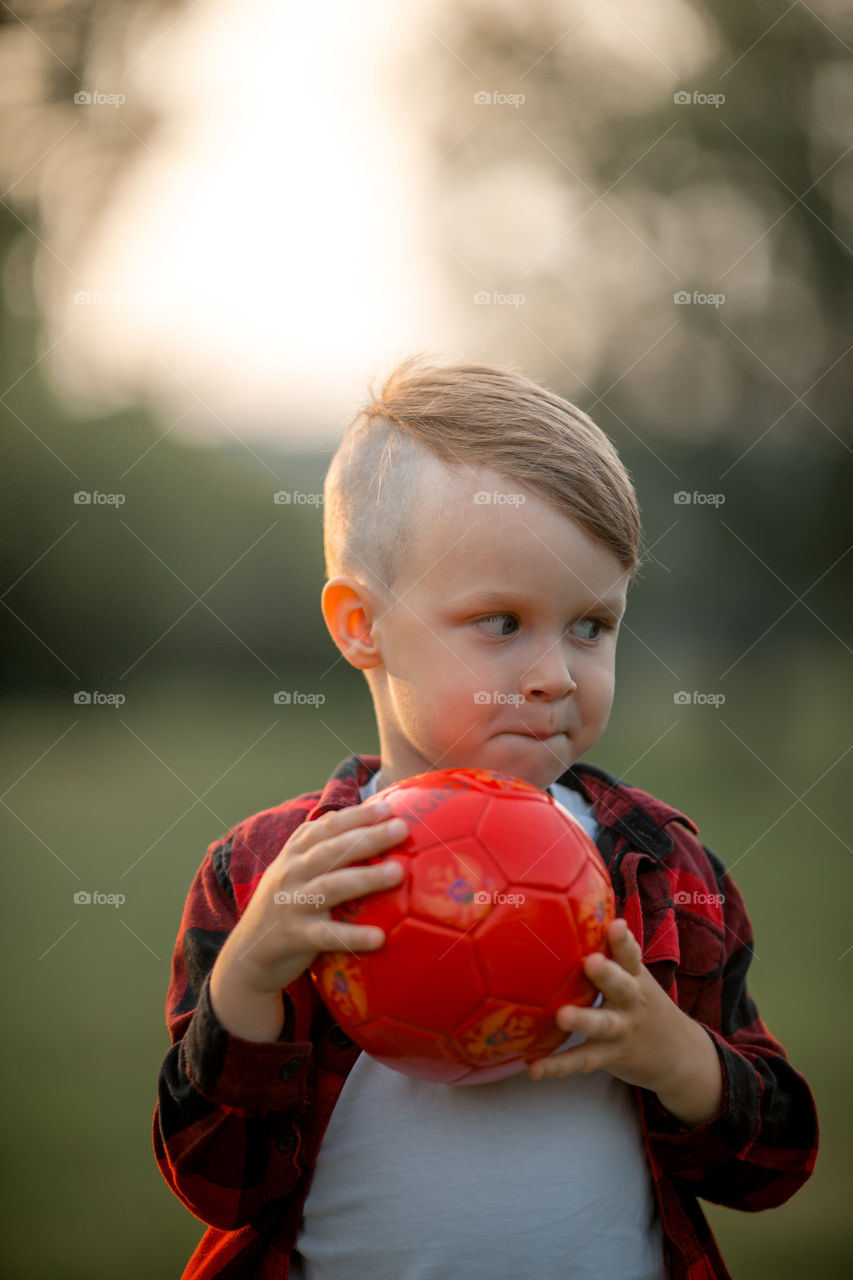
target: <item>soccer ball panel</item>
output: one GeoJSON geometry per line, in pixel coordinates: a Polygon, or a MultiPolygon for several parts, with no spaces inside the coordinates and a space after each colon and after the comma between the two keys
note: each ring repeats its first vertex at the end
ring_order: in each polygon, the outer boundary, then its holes
{"type": "Polygon", "coordinates": [[[357,957],[349,953],[320,952],[311,971],[312,977],[325,1003],[339,1024],[346,1028],[358,1027],[368,1016],[368,997],[363,966],[357,957]]]}
{"type": "Polygon", "coordinates": [[[454,930],[409,917],[394,929],[377,955],[387,951],[388,963],[372,965],[366,976],[371,1009],[374,1013],[436,1032],[442,1032],[457,1025],[486,995],[471,938],[454,930]]]}
{"type": "Polygon", "coordinates": [[[423,1076],[438,1082],[456,1083],[471,1072],[471,1064],[463,1058],[448,1037],[436,1034],[388,1017],[379,1017],[361,1027],[353,1038],[369,1051],[370,1055],[385,1065],[412,1075],[423,1076]]]}
{"type": "Polygon", "coordinates": [[[444,843],[425,850],[411,862],[410,910],[415,915],[466,931],[491,912],[494,895],[506,889],[506,881],[478,841],[471,837],[457,839],[452,845],[444,843]]]}
{"type": "Polygon", "coordinates": [[[464,1021],[453,1034],[453,1038],[466,1060],[474,1066],[496,1065],[512,1058],[520,1058],[540,1041],[544,1030],[542,1010],[489,997],[472,1016],[464,1021]]]}
{"type": "Polygon", "coordinates": [[[435,843],[450,842],[472,835],[485,798],[476,790],[439,787],[420,793],[413,789],[403,790],[396,796],[395,814],[407,822],[409,829],[404,848],[423,848],[435,843]]]}
{"type": "Polygon", "coordinates": [[[579,860],[586,855],[592,843],[583,828],[563,810],[556,807],[544,793],[541,798],[519,796],[510,800],[496,801],[484,811],[476,833],[511,882],[567,890],[577,874],[579,860]]]}
{"type": "Polygon", "coordinates": [[[511,902],[497,905],[488,919],[478,928],[476,938],[478,955],[489,994],[508,1000],[533,1005],[545,1005],[565,980],[567,974],[577,967],[581,959],[574,923],[567,903],[557,895],[526,887],[507,896],[522,900],[516,905],[511,902]]]}

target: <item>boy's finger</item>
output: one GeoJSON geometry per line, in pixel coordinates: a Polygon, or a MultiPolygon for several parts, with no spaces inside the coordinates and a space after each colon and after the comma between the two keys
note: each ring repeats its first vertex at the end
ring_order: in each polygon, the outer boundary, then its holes
{"type": "Polygon", "coordinates": [[[608,940],[613,958],[624,970],[635,976],[641,972],[643,967],[641,949],[627,923],[624,919],[619,919],[612,922],[608,929],[608,940]]]}
{"type": "Polygon", "coordinates": [[[331,920],[322,923],[318,922],[316,938],[311,938],[317,952],[322,951],[358,953],[362,951],[375,950],[385,942],[385,932],[377,926],[362,926],[331,920]]]}
{"type": "Polygon", "coordinates": [[[310,844],[354,828],[372,825],[389,817],[391,813],[390,807],[386,801],[377,797],[372,797],[361,804],[349,806],[339,810],[331,810],[311,821],[303,823],[295,834],[307,838],[310,844]]]}
{"type": "Polygon", "coordinates": [[[582,1045],[575,1048],[557,1053],[529,1065],[529,1074],[532,1080],[592,1072],[599,1069],[603,1064],[600,1055],[586,1045],[582,1045]]]}
{"type": "Polygon", "coordinates": [[[374,826],[345,833],[327,842],[322,852],[323,866],[330,869],[338,866],[366,859],[379,853],[387,853],[401,844],[405,839],[409,828],[403,819],[393,818],[381,822],[374,826]]]}
{"type": "Polygon", "coordinates": [[[626,1008],[636,996],[636,976],[618,963],[616,959],[610,961],[599,952],[585,958],[583,965],[584,973],[608,1001],[626,1008]]]}
{"type": "Polygon", "coordinates": [[[608,1009],[596,1009],[573,1006],[564,1006],[555,1014],[558,1025],[565,1030],[575,1032],[593,1040],[615,1040],[623,1031],[624,1021],[615,1011],[608,1009]]]}
{"type": "Polygon", "coordinates": [[[386,852],[402,843],[406,836],[408,828],[404,820],[395,818],[382,820],[373,825],[348,829],[337,833],[327,833],[325,838],[300,852],[305,875],[310,877],[346,864],[363,860],[381,852],[386,852]]]}
{"type": "Polygon", "coordinates": [[[321,905],[328,909],[400,883],[406,872],[399,861],[383,859],[381,862],[362,867],[340,868],[331,873],[319,876],[311,881],[311,888],[321,900],[321,905]]]}

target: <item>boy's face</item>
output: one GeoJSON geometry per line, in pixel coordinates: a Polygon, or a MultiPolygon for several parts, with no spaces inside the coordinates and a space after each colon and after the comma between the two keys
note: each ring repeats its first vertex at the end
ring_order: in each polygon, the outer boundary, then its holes
{"type": "Polygon", "coordinates": [[[393,585],[366,609],[376,657],[364,663],[381,732],[381,786],[433,768],[478,767],[512,773],[544,789],[595,745],[607,724],[613,695],[617,630],[625,605],[629,576],[617,558],[588,535],[578,523],[488,469],[462,473],[436,464],[429,466],[421,506],[393,585]]]}

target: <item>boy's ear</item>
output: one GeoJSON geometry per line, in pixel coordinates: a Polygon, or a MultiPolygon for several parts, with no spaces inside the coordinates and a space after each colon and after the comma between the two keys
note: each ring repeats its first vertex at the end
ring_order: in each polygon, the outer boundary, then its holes
{"type": "Polygon", "coordinates": [[[357,579],[347,576],[338,576],[329,580],[324,586],[321,599],[322,612],[331,637],[342,654],[354,667],[365,670],[380,665],[382,659],[372,629],[377,605],[369,589],[357,579]]]}

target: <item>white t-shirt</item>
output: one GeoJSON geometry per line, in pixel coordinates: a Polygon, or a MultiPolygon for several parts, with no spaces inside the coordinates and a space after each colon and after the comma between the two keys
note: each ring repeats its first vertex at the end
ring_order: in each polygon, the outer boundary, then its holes
{"type": "MultiPolygon", "coordinates": [[[[525,1275],[546,1280],[664,1280],[662,1233],[632,1090],[607,1072],[531,1081],[526,1071],[498,1082],[461,1087],[424,1081],[394,1071],[362,1052],[347,1077],[320,1146],[291,1265],[292,1280],[448,1280],[452,1277],[516,1280],[525,1275]]],[[[598,825],[580,793],[554,784],[550,792],[596,837],[598,825]]],[[[375,791],[376,776],[361,791],[362,801],[375,791]]],[[[573,1034],[563,1047],[583,1042],[573,1034]]]]}

